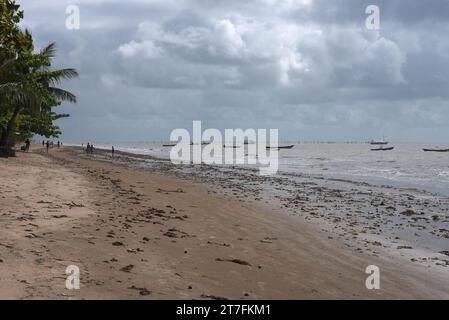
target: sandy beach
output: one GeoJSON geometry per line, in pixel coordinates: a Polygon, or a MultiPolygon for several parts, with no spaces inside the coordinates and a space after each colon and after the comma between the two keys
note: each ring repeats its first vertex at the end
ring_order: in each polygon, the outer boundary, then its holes
{"type": "MultiPolygon", "coordinates": [[[[449,134],[448,55],[449,0],[434,1],[431,5],[418,0],[365,2],[303,0],[275,1],[85,1],[48,1],[0,0],[0,300],[111,300],[128,316],[138,308],[121,308],[116,300],[145,300],[146,311],[186,317],[280,317],[281,312],[298,315],[307,304],[299,300],[449,300],[449,134]]],[[[354,309],[332,303],[331,309],[312,306],[314,312],[342,309],[345,315],[354,309]]],[[[409,304],[401,311],[415,313],[409,304]]]]}
{"type": "Polygon", "coordinates": [[[0,298],[13,299],[215,299],[348,299],[449,298],[449,278],[446,270],[412,263],[405,258],[354,250],[309,223],[266,205],[261,201],[242,201],[241,194],[230,196],[194,179],[188,180],[130,165],[102,161],[74,155],[74,148],[52,149],[48,156],[37,146],[29,153],[19,153],[17,158],[1,159],[0,200],[0,271],[1,277],[0,298]],[[381,290],[368,290],[365,285],[366,275],[365,268],[369,265],[378,265],[381,271],[381,290]],[[79,266],[81,289],[69,290],[65,288],[66,268],[70,265],[79,266]]]}

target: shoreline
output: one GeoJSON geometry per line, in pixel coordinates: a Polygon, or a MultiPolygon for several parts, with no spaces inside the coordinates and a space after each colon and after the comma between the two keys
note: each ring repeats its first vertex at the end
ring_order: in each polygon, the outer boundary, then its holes
{"type": "MultiPolygon", "coordinates": [[[[151,156],[120,152],[113,160],[107,150],[101,149],[97,153],[86,158],[141,168],[184,180],[199,182],[206,185],[216,193],[224,193],[230,199],[254,203],[262,203],[271,210],[300,218],[302,223],[308,223],[318,231],[326,233],[326,237],[337,239],[354,250],[360,252],[368,252],[374,256],[381,254],[403,259],[407,262],[417,263],[447,272],[449,268],[449,197],[433,194],[422,190],[373,185],[363,182],[341,179],[331,179],[300,174],[281,174],[269,177],[259,176],[257,169],[241,167],[231,167],[203,165],[174,165],[168,160],[151,156]]],[[[73,146],[71,155],[84,157],[83,149],[73,146]]]]}
{"type": "MultiPolygon", "coordinates": [[[[427,182],[424,184],[419,180],[400,180],[384,177],[380,177],[373,175],[362,175],[332,172],[328,173],[329,167],[321,168],[321,172],[311,171],[304,171],[293,169],[286,164],[285,167],[280,167],[277,175],[282,176],[306,176],[312,179],[319,179],[340,181],[346,183],[371,185],[377,187],[393,188],[423,193],[435,196],[445,197],[449,197],[449,190],[443,185],[437,185],[427,182]]],[[[138,148],[134,151],[126,150],[121,150],[120,147],[115,147],[117,152],[129,157],[152,158],[156,160],[166,161],[170,161],[168,154],[161,154],[162,150],[167,148],[154,145],[148,147],[151,152],[145,152],[138,148]],[[154,155],[154,150],[158,151],[154,155]]],[[[244,166],[235,166],[234,169],[247,170],[258,170],[257,166],[246,165],[244,166]]],[[[110,149],[101,144],[95,150],[106,153],[110,153],[110,149]]],[[[207,165],[214,167],[230,167],[233,165],[207,165]]],[[[77,144],[66,145],[75,148],[82,148],[77,144]]],[[[321,158],[316,158],[319,160],[325,160],[321,158]]],[[[412,143],[404,145],[414,145],[412,143]]],[[[421,147],[417,149],[421,152],[421,147]]],[[[387,163],[391,160],[385,160],[387,163]]],[[[420,146],[424,147],[425,145],[420,146]]]]}
{"type": "MultiPolygon", "coordinates": [[[[253,193],[228,180],[227,188],[210,187],[202,177],[168,168],[153,168],[126,162],[120,164],[72,155],[74,149],[66,146],[60,150],[52,149],[49,156],[38,154],[41,150],[0,161],[0,165],[7,174],[0,184],[4,196],[0,200],[3,225],[0,269],[9,285],[0,289],[0,298],[87,298],[202,299],[221,298],[248,299],[324,299],[448,298],[447,270],[430,269],[386,256],[377,256],[347,248],[343,240],[329,239],[324,232],[319,232],[297,217],[275,209],[260,200],[266,199],[260,190],[255,195],[259,200],[253,200],[253,193]],[[64,288],[65,266],[79,263],[81,272],[81,289],[71,291],[64,288]],[[382,271],[381,290],[367,290],[365,286],[365,267],[377,263],[382,271]]],[[[254,178],[254,185],[261,183],[254,178]]]]}

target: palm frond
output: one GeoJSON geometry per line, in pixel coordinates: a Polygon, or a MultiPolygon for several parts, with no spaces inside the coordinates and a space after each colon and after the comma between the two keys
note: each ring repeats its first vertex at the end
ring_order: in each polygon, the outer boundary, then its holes
{"type": "Polygon", "coordinates": [[[46,46],[45,48],[41,50],[39,54],[47,56],[48,58],[52,58],[55,57],[56,53],[56,44],[53,42],[46,46]]]}
{"type": "Polygon", "coordinates": [[[67,101],[72,103],[76,103],[77,101],[77,99],[75,95],[70,92],[59,88],[53,87],[49,87],[48,89],[52,92],[57,99],[61,101],[67,101]]]}
{"type": "Polygon", "coordinates": [[[64,80],[68,80],[76,77],[79,75],[76,69],[70,68],[65,68],[67,69],[62,69],[51,71],[42,71],[39,73],[39,77],[44,81],[52,86],[57,85],[64,79],[64,80]]]}

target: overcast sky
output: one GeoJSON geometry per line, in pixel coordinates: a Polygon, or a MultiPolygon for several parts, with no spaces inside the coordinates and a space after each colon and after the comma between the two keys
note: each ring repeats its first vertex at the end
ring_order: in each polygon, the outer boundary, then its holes
{"type": "Polygon", "coordinates": [[[60,121],[66,141],[132,141],[167,140],[173,128],[191,128],[193,120],[203,120],[203,127],[224,128],[278,128],[281,139],[304,140],[367,140],[384,136],[392,141],[449,141],[449,1],[445,0],[228,0],[23,0],[19,2],[25,11],[25,18],[22,24],[32,31],[38,48],[55,41],[58,47],[57,66],[74,67],[80,71],[80,78],[64,85],[78,96],[78,105],[66,105],[60,110],[70,113],[72,117],[60,121]],[[71,4],[79,5],[80,12],[80,30],[70,30],[65,27],[66,7],[71,4]],[[366,29],[366,8],[370,3],[380,7],[380,31],[366,29]]]}

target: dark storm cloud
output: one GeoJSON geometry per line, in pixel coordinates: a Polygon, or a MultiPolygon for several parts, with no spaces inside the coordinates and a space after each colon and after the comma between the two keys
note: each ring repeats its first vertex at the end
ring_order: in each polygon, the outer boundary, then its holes
{"type": "Polygon", "coordinates": [[[81,29],[74,31],[65,28],[65,9],[72,1],[55,0],[43,2],[22,0],[26,15],[24,25],[31,28],[39,48],[54,40],[60,49],[56,65],[76,67],[81,73],[80,79],[67,84],[80,97],[77,107],[64,107],[73,117],[62,122],[66,138],[72,140],[92,138],[103,140],[126,139],[131,140],[166,139],[173,128],[182,127],[190,128],[192,120],[203,120],[206,125],[218,127],[277,127],[283,138],[364,139],[373,134],[388,133],[392,139],[437,139],[435,132],[442,136],[449,134],[448,94],[449,50],[448,30],[449,1],[388,0],[251,0],[247,1],[215,0],[188,0],[120,1],[116,0],[78,1],[81,13],[81,29]],[[366,6],[379,5],[381,21],[380,31],[370,31],[365,28],[366,6]]]}

